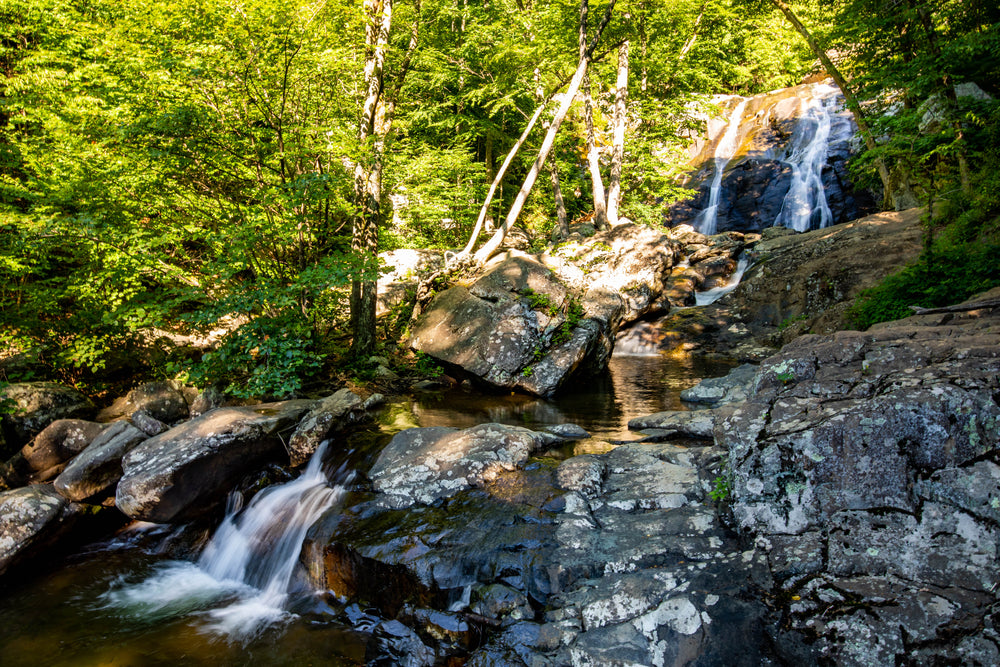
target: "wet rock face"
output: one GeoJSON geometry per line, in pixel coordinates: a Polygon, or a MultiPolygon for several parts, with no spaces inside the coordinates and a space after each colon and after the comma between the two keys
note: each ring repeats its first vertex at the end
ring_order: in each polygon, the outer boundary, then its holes
{"type": "MultiPolygon", "coordinates": [[[[622,446],[606,454],[575,456],[556,466],[550,461],[519,463],[473,483],[435,487],[436,481],[460,477],[454,466],[466,457],[483,460],[486,451],[498,454],[506,445],[488,433],[493,426],[458,431],[441,428],[412,429],[396,436],[373,471],[374,496],[314,525],[303,552],[315,584],[351,599],[363,599],[418,633],[425,646],[437,646],[438,660],[450,654],[442,639],[429,638],[425,624],[406,611],[410,606],[454,611],[458,617],[479,624],[485,645],[473,650],[466,665],[595,664],[678,664],[694,660],[706,664],[759,664],[763,653],[763,630],[768,611],[757,599],[769,582],[764,556],[740,546],[734,535],[722,526],[706,494],[720,470],[722,449],[709,446],[689,447],[667,444],[622,446]],[[398,502],[385,485],[389,466],[412,501],[398,502]],[[441,490],[421,495],[415,484],[441,490]]],[[[398,626],[394,635],[405,643],[413,638],[398,626]]],[[[523,428],[510,433],[533,439],[523,428]]],[[[392,643],[379,650],[392,655],[392,643]]]]}
{"type": "Polygon", "coordinates": [[[293,466],[298,466],[306,462],[317,449],[322,441],[329,438],[333,433],[340,432],[354,424],[371,418],[370,410],[382,403],[385,399],[379,394],[374,394],[367,399],[363,399],[345,388],[318,402],[301,421],[289,441],[288,448],[290,461],[293,466]]]}
{"type": "Polygon", "coordinates": [[[127,454],[122,461],[123,475],[116,491],[116,506],[130,518],[163,523],[188,519],[208,509],[231,489],[239,478],[270,457],[276,456],[284,450],[279,433],[291,428],[312,405],[310,401],[298,400],[243,408],[219,408],[147,440],[127,454]]]}
{"type": "Polygon", "coordinates": [[[6,444],[6,451],[1,452],[3,460],[18,450],[46,426],[59,419],[92,417],[96,409],[93,403],[79,391],[50,382],[11,383],[0,390],[0,398],[11,402],[13,410],[10,414],[4,414],[0,420],[4,433],[6,444]]]}
{"type": "Polygon", "coordinates": [[[921,250],[920,209],[895,213],[883,213],[833,227],[800,234],[780,228],[768,230],[750,252],[752,263],[738,287],[715,303],[692,311],[678,311],[654,323],[648,335],[661,351],[719,354],[747,361],[760,361],[803,333],[829,333],[851,327],[845,314],[861,292],[916,258],[921,250]]]}
{"type": "Polygon", "coordinates": [[[989,664],[998,651],[989,615],[997,602],[996,573],[1000,565],[998,518],[1000,514],[1000,403],[1000,314],[989,310],[951,316],[923,316],[865,332],[842,332],[828,336],[802,336],[759,367],[746,404],[717,408],[716,441],[729,449],[732,472],[732,510],[742,529],[767,549],[770,567],[788,602],[789,626],[778,634],[779,650],[840,664],[888,664],[913,658],[915,644],[923,662],[959,656],[971,663],[989,664]]]}

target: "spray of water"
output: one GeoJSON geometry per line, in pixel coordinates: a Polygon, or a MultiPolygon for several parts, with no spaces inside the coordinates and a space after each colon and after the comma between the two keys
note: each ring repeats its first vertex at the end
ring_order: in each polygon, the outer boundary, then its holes
{"type": "Polygon", "coordinates": [[[188,615],[196,616],[202,630],[238,642],[247,642],[269,627],[286,622],[295,616],[286,610],[301,547],[310,526],[327,510],[335,505],[346,493],[343,484],[331,487],[322,469],[322,458],[326,448],[325,442],[316,452],[301,475],[293,481],[265,489],[242,511],[239,495],[231,498],[226,517],[196,563],[181,561],[169,561],[158,566],[151,575],[138,583],[117,582],[102,598],[104,608],[119,610],[138,620],[151,622],[188,615]]]}

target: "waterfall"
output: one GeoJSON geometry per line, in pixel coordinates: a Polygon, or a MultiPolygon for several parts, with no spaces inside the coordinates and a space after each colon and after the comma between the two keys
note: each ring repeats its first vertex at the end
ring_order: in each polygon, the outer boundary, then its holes
{"type": "Polygon", "coordinates": [[[842,136],[831,137],[834,116],[839,105],[839,89],[832,85],[818,84],[813,89],[814,96],[808,100],[805,113],[798,120],[794,139],[781,159],[792,168],[792,181],[774,225],[786,227],[801,232],[808,231],[815,220],[820,228],[830,226],[833,218],[824,190],[822,179],[822,171],[827,159],[827,150],[832,140],[843,140],[849,138],[853,128],[847,124],[841,124],[842,136]]]}
{"type": "Polygon", "coordinates": [[[196,562],[170,561],[158,565],[150,576],[137,583],[119,581],[103,597],[103,608],[121,610],[139,621],[153,622],[185,615],[198,616],[201,630],[245,643],[273,625],[286,622],[295,616],[287,610],[287,602],[294,588],[293,578],[302,545],[309,527],[326,511],[341,499],[353,473],[346,475],[343,485],[330,486],[322,468],[322,458],[328,443],[324,442],[312,457],[303,473],[293,481],[267,488],[256,495],[244,512],[239,494],[231,496],[226,517],[196,562]]]}
{"type": "Polygon", "coordinates": [[[748,268],[749,262],[745,254],[741,254],[736,268],[734,272],[730,277],[726,284],[715,288],[695,293],[696,302],[696,306],[710,305],[726,294],[734,290],[739,284],[745,271],[748,268]]]}
{"type": "Polygon", "coordinates": [[[737,137],[744,110],[749,99],[743,97],[733,111],[725,131],[716,147],[713,159],[714,163],[714,170],[713,179],[710,185],[708,205],[699,213],[693,224],[696,230],[705,235],[711,235],[716,232],[718,212],[723,176],[726,167],[735,154],[738,146],[737,137]]]}

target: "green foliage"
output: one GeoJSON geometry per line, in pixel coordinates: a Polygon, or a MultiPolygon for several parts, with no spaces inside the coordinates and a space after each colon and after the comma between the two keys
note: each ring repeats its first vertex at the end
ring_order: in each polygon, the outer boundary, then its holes
{"type": "Polygon", "coordinates": [[[419,351],[415,353],[415,360],[414,369],[419,375],[430,377],[438,377],[443,374],[443,370],[436,360],[428,354],[419,351]]]}
{"type": "Polygon", "coordinates": [[[551,346],[556,346],[568,341],[572,336],[573,331],[584,317],[585,313],[584,309],[579,300],[574,297],[570,299],[566,313],[566,319],[553,334],[551,342],[551,346]]]}
{"type": "Polygon", "coordinates": [[[537,292],[531,288],[526,288],[520,293],[528,300],[530,307],[534,310],[538,310],[546,312],[549,316],[555,316],[559,311],[559,305],[554,303],[548,295],[537,292]]]}
{"type": "Polygon", "coordinates": [[[300,321],[287,317],[261,317],[241,326],[226,336],[214,350],[204,354],[201,359],[185,366],[185,379],[197,386],[219,385],[228,394],[245,398],[265,397],[286,398],[296,395],[322,368],[323,356],[316,351],[310,329],[300,321]]]}
{"type": "Polygon", "coordinates": [[[728,476],[720,475],[713,480],[713,487],[709,492],[709,497],[716,502],[725,502],[731,496],[731,482],[728,476]]]}

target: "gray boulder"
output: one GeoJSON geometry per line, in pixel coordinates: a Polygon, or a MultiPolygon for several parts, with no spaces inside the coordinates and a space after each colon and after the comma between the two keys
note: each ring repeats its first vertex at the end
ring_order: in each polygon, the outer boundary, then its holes
{"type": "Polygon", "coordinates": [[[733,369],[724,377],[704,379],[694,386],[680,391],[681,400],[691,403],[696,403],[714,406],[745,401],[748,394],[748,390],[757,370],[757,365],[744,364],[733,369]]]}
{"type": "Polygon", "coordinates": [[[57,491],[70,500],[81,501],[111,489],[122,476],[122,457],[148,438],[147,434],[127,422],[115,422],[96,437],[87,448],[72,460],[54,481],[54,485],[57,491]]]}
{"type": "Polygon", "coordinates": [[[176,383],[163,381],[143,384],[133,389],[125,396],[118,399],[110,406],[102,410],[97,417],[98,421],[106,422],[123,417],[131,417],[135,412],[140,411],[161,422],[172,423],[187,417],[189,412],[188,404],[180,388],[176,383]]]}
{"type": "Polygon", "coordinates": [[[11,567],[37,554],[68,530],[79,516],[78,507],[70,503],[49,485],[32,485],[0,494],[0,576],[11,567]]]}
{"type": "Polygon", "coordinates": [[[146,441],[125,455],[122,461],[123,475],[116,492],[116,506],[130,518],[162,523],[187,520],[208,509],[228,492],[239,478],[267,459],[278,456],[284,450],[281,438],[312,405],[312,401],[295,400],[249,407],[218,408],[146,441]]]}
{"type": "Polygon", "coordinates": [[[89,399],[77,390],[50,382],[12,383],[0,389],[0,399],[11,402],[12,412],[8,414],[3,414],[0,420],[5,435],[7,451],[1,453],[4,459],[19,449],[33,437],[51,423],[59,419],[91,417],[95,411],[95,406],[89,399]]]}
{"type": "Polygon", "coordinates": [[[543,439],[537,434],[527,429],[499,424],[486,424],[461,431],[445,427],[433,427],[410,429],[396,434],[382,452],[369,473],[375,490],[382,494],[386,505],[398,509],[417,503],[428,504],[466,489],[482,486],[505,471],[512,471],[523,465],[529,455],[539,447],[543,439]]]}
{"type": "Polygon", "coordinates": [[[603,367],[612,346],[607,330],[599,321],[571,319],[572,299],[567,289],[551,271],[530,257],[516,256],[500,262],[470,287],[455,286],[436,296],[414,325],[410,341],[411,347],[470,374],[491,385],[505,389],[520,389],[536,395],[550,396],[574,373],[603,367]]]}
{"type": "Polygon", "coordinates": [[[324,440],[358,422],[371,418],[370,410],[384,402],[384,397],[380,394],[374,394],[366,399],[361,398],[345,387],[317,403],[299,424],[288,443],[288,450],[291,463],[295,467],[306,462],[324,440]]]}
{"type": "Polygon", "coordinates": [[[88,445],[107,427],[103,424],[76,419],[61,419],[53,422],[46,427],[27,445],[22,448],[21,453],[30,470],[37,472],[44,471],[68,460],[80,453],[88,445]]]}

